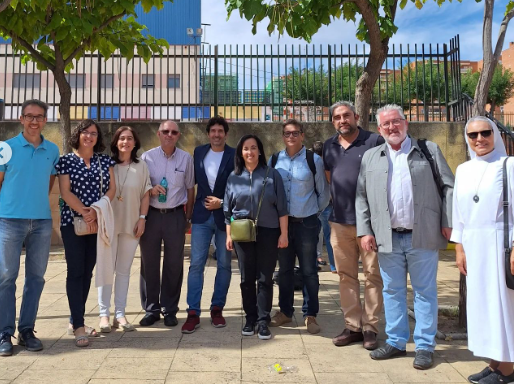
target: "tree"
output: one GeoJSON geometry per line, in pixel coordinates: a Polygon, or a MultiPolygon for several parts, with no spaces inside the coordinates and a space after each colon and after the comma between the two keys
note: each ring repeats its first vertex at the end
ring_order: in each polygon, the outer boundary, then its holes
{"type": "Polygon", "coordinates": [[[474,94],[475,96],[472,111],[472,116],[481,115],[485,115],[485,108],[493,76],[502,51],[508,25],[514,14],[514,1],[510,0],[507,5],[500,27],[494,50],[494,52],[492,46],[492,28],[493,20],[494,0],[484,0],[484,16],[482,41],[483,53],[483,69],[480,73],[474,94]]]}
{"type": "MultiPolygon", "coordinates": [[[[304,68],[301,70],[291,67],[284,83],[284,97],[296,101],[307,101],[312,102],[317,106],[329,106],[329,84],[328,71],[321,64],[317,69],[311,68],[304,68]]],[[[344,63],[343,65],[333,68],[330,80],[332,88],[332,100],[344,100],[354,101],[356,95],[351,91],[355,90],[358,77],[362,74],[363,69],[362,65],[344,63]]]]}
{"type": "Polygon", "coordinates": [[[78,60],[87,51],[98,51],[103,57],[108,58],[118,49],[121,55],[130,60],[134,55],[135,48],[147,63],[154,52],[162,53],[162,48],[167,42],[142,33],[146,28],[136,22],[135,6],[140,3],[146,13],[154,6],[161,10],[164,0],[96,0],[92,2],[88,0],[14,0],[0,15],[0,37],[12,39],[13,51],[22,53],[22,62],[35,61],[39,70],[51,70],[59,89],[61,99],[59,109],[61,117],[63,148],[65,152],[70,151],[69,140],[71,129],[70,112],[71,88],[65,73],[73,68],[73,60],[78,60]]]}
{"type": "MultiPolygon", "coordinates": [[[[324,25],[330,24],[333,18],[356,22],[357,15],[362,16],[355,35],[361,40],[370,44],[370,50],[368,60],[364,69],[356,84],[355,93],[355,105],[358,113],[361,117],[360,122],[363,128],[368,128],[372,92],[384,62],[387,56],[389,39],[398,30],[394,22],[398,4],[403,9],[408,1],[414,3],[419,10],[427,0],[361,0],[349,0],[345,1],[337,0],[274,0],[270,3],[259,0],[225,0],[229,18],[233,11],[239,10],[240,16],[253,21],[252,33],[256,32],[257,24],[268,17],[269,23],[267,29],[270,34],[277,29],[279,34],[286,33],[292,37],[308,40],[324,25]]],[[[440,5],[446,0],[433,0],[440,5]]]]}
{"type": "MultiPolygon", "coordinates": [[[[514,94],[514,73],[508,69],[504,69],[500,63],[494,70],[486,101],[490,106],[490,114],[494,116],[495,107],[504,105],[514,94]]],[[[481,73],[482,72],[473,72],[475,73],[468,72],[462,76],[461,82],[462,92],[466,93],[474,98],[481,73]]]]}

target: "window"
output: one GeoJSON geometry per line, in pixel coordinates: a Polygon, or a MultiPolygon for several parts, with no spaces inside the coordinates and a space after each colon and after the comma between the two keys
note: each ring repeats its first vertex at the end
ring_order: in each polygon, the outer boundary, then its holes
{"type": "Polygon", "coordinates": [[[85,74],[68,74],[67,73],[66,78],[69,83],[72,89],[77,88],[85,88],[85,74]]]}
{"type": "Polygon", "coordinates": [[[168,75],[168,88],[180,88],[180,75],[174,74],[170,75],[168,75]]]}
{"type": "Polygon", "coordinates": [[[112,74],[102,74],[101,77],[101,88],[110,88],[110,89],[114,88],[114,75],[112,74]]]}
{"type": "Polygon", "coordinates": [[[142,87],[145,88],[154,88],[154,75],[152,74],[150,75],[142,75],[142,87]]]}
{"type": "Polygon", "coordinates": [[[41,75],[39,74],[14,74],[14,87],[19,88],[35,89],[39,89],[40,88],[41,80],[41,75]]]}

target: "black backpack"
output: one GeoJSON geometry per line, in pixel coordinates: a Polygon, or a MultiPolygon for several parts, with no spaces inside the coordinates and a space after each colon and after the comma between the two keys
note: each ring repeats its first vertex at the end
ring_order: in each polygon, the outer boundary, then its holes
{"type": "MultiPolygon", "coordinates": [[[[313,175],[314,181],[314,189],[316,196],[319,196],[316,186],[315,175],[316,177],[316,169],[314,159],[314,152],[309,149],[306,149],[306,157],[307,163],[313,175]]],[[[278,158],[280,152],[277,152],[272,155],[271,160],[271,168],[275,168],[278,158]]]]}

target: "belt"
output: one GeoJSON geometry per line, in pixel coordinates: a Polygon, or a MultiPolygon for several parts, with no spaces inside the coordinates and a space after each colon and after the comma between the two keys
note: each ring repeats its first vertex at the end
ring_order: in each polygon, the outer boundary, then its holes
{"type": "Polygon", "coordinates": [[[392,231],[397,233],[402,234],[412,233],[413,230],[412,229],[408,229],[401,227],[397,227],[399,228],[393,228],[392,231]]]}
{"type": "Polygon", "coordinates": [[[173,208],[158,208],[151,206],[150,207],[151,210],[157,211],[162,214],[170,213],[179,210],[183,210],[184,205],[180,205],[173,208]]]}
{"type": "Polygon", "coordinates": [[[309,218],[313,216],[318,216],[316,214],[303,218],[296,217],[290,216],[288,216],[288,221],[292,223],[302,223],[304,220],[309,218]]]}

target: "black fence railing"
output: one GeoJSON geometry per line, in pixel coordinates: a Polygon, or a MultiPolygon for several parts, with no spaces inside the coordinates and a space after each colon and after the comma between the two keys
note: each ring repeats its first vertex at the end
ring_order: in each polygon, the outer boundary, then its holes
{"type": "MultiPolygon", "coordinates": [[[[154,55],[147,65],[137,53],[130,62],[115,53],[106,61],[96,53],[85,54],[67,76],[72,89],[71,119],[78,120],[88,117],[103,120],[202,120],[218,114],[230,120],[243,121],[279,121],[293,117],[303,121],[329,121],[329,106],[337,100],[355,100],[356,83],[369,59],[369,48],[365,46],[340,45],[322,46],[309,45],[177,46],[167,47],[162,56],[154,55]]],[[[422,44],[392,45],[374,88],[371,103],[371,112],[388,103],[402,104],[409,121],[447,121],[460,119],[462,115],[462,100],[460,94],[460,78],[461,68],[458,35],[447,44],[422,44]]],[[[14,120],[18,118],[22,102],[29,98],[38,98],[50,104],[49,120],[59,120],[59,91],[51,71],[39,71],[33,63],[23,65],[19,56],[7,45],[0,45],[0,111],[2,120],[14,120]]]]}

